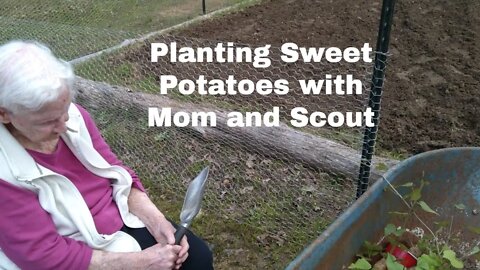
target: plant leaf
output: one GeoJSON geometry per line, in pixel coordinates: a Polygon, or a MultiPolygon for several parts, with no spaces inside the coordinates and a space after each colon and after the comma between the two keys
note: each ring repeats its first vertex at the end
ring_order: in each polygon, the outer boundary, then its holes
{"type": "Polygon", "coordinates": [[[464,266],[463,262],[459,260],[456,256],[455,252],[449,249],[443,251],[443,258],[445,258],[450,262],[451,266],[458,269],[462,269],[464,266]]]}
{"type": "Polygon", "coordinates": [[[408,182],[406,183],[399,186],[400,187],[413,187],[413,182],[408,182]]]}
{"type": "Polygon", "coordinates": [[[403,265],[396,261],[395,257],[389,253],[387,253],[386,264],[388,270],[404,270],[405,268],[403,265]]]}
{"type": "Polygon", "coordinates": [[[467,207],[463,204],[461,203],[459,204],[455,204],[455,207],[460,210],[463,210],[467,207]]]}
{"type": "Polygon", "coordinates": [[[405,216],[410,214],[406,212],[405,212],[392,211],[387,213],[394,215],[398,215],[405,216]]]}
{"type": "Polygon", "coordinates": [[[391,224],[387,224],[384,230],[384,235],[387,236],[392,235],[392,234],[398,237],[400,237],[405,231],[406,230],[400,227],[397,228],[395,225],[390,223],[391,224]]]}
{"type": "Polygon", "coordinates": [[[416,270],[428,270],[439,269],[437,268],[441,266],[441,261],[435,256],[428,255],[426,254],[422,254],[417,260],[416,270]]]}
{"type": "Polygon", "coordinates": [[[394,233],[396,230],[396,226],[393,224],[390,223],[385,226],[384,231],[385,236],[387,236],[394,233]]]}
{"type": "Polygon", "coordinates": [[[421,187],[419,188],[413,189],[410,195],[410,197],[411,201],[415,201],[414,202],[418,201],[421,197],[421,187]]]}
{"type": "Polygon", "coordinates": [[[480,252],[480,248],[479,246],[475,246],[472,250],[468,255],[469,256],[475,255],[476,254],[480,252]]]}
{"type": "Polygon", "coordinates": [[[356,262],[351,264],[348,268],[348,269],[363,270],[368,270],[372,268],[371,264],[364,258],[359,258],[356,262]]]}
{"type": "Polygon", "coordinates": [[[419,201],[418,203],[422,209],[423,210],[426,212],[428,212],[434,214],[439,215],[438,213],[433,210],[423,201],[419,201]]]}
{"type": "Polygon", "coordinates": [[[396,231],[395,236],[399,237],[403,235],[406,231],[406,229],[399,227],[398,227],[396,231]]]}
{"type": "Polygon", "coordinates": [[[381,252],[383,249],[380,245],[372,243],[368,241],[365,241],[363,246],[367,251],[371,253],[374,252],[381,252]]]}

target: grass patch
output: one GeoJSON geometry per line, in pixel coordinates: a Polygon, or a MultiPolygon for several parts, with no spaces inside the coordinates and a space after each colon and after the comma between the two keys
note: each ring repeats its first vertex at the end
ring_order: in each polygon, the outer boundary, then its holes
{"type": "MultiPolygon", "coordinates": [[[[166,28],[180,23],[201,15],[201,2],[197,0],[185,0],[181,1],[165,0],[104,0],[100,1],[80,0],[76,1],[54,0],[41,0],[37,1],[20,0],[16,1],[3,1],[0,10],[0,43],[15,39],[27,39],[36,40],[46,44],[60,57],[67,60],[71,60],[118,44],[127,39],[137,38],[144,34],[166,28]]],[[[239,0],[212,0],[207,3],[208,12],[243,2],[239,0]]]]}
{"type": "MultiPolygon", "coordinates": [[[[195,0],[182,0],[178,1],[172,0],[105,0],[99,1],[81,0],[75,1],[53,0],[41,0],[33,2],[28,0],[19,0],[17,1],[3,1],[1,11],[3,16],[19,20],[28,19],[33,21],[46,22],[57,24],[64,24],[84,27],[104,29],[111,29],[134,32],[147,32],[156,31],[174,25],[202,14],[201,1],[195,0]]],[[[211,11],[242,2],[241,0],[213,0],[207,2],[207,10],[211,11]]]]}

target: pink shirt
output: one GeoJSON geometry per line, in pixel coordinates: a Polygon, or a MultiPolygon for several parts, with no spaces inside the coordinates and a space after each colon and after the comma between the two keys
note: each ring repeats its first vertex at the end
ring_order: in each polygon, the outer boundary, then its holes
{"type": "MultiPolygon", "coordinates": [[[[35,193],[15,186],[0,179],[0,248],[16,265],[23,269],[88,269],[92,254],[92,249],[83,243],[58,234],[49,214],[42,209],[35,193]]],[[[60,140],[54,153],[48,154],[27,150],[39,164],[67,177],[79,190],[86,202],[92,214],[98,232],[104,234],[110,234],[119,230],[123,225],[118,209],[113,200],[112,191],[109,180],[97,176],[88,171],[78,160],[64,142],[60,140]]],[[[123,166],[103,139],[95,124],[87,112],[82,107],[78,106],[91,136],[95,148],[110,164],[123,166]]],[[[145,191],[136,174],[130,169],[124,166],[132,176],[133,180],[132,186],[141,190],[145,191]]]]}

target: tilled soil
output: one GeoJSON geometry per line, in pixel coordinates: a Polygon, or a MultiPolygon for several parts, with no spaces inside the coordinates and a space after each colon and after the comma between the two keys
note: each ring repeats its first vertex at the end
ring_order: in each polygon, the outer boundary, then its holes
{"type": "MultiPolygon", "coordinates": [[[[397,153],[412,154],[444,147],[465,146],[476,146],[480,144],[480,99],[479,95],[480,79],[480,2],[469,0],[450,1],[446,0],[420,1],[412,0],[397,1],[390,46],[391,55],[386,73],[386,82],[383,95],[380,127],[378,135],[380,148],[397,153]]],[[[339,47],[360,46],[367,41],[375,47],[381,1],[321,0],[278,0],[264,2],[236,13],[209,20],[176,33],[177,35],[222,41],[230,41],[242,43],[280,46],[286,42],[294,42],[301,46],[321,47],[334,46],[339,47]]]]}

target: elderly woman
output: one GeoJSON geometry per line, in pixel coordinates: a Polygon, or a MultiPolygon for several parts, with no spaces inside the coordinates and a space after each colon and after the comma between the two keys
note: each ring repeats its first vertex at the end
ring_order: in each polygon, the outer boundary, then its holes
{"type": "Polygon", "coordinates": [[[205,243],[193,234],[187,233],[179,245],[175,245],[174,233],[175,228],[150,200],[136,174],[117,159],[101,136],[93,120],[81,106],[72,103],[75,93],[73,86],[74,74],[69,64],[56,58],[47,47],[34,42],[12,41],[0,47],[0,269],[206,269],[212,269],[212,255],[205,243]]]}

